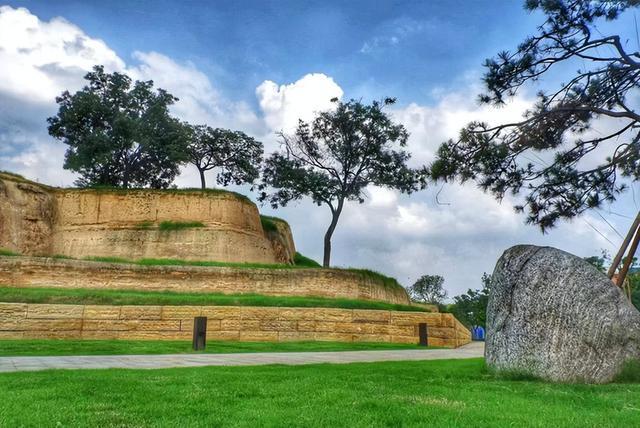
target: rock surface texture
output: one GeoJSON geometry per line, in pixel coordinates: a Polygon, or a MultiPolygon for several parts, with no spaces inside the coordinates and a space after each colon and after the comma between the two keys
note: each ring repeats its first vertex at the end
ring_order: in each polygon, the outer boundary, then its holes
{"type": "Polygon", "coordinates": [[[497,370],[526,372],[551,381],[602,383],[611,381],[628,359],[640,359],[640,313],[605,275],[580,258],[555,248],[521,245],[508,249],[498,261],[493,274],[492,288],[487,311],[487,335],[485,355],[487,364],[497,370]]]}

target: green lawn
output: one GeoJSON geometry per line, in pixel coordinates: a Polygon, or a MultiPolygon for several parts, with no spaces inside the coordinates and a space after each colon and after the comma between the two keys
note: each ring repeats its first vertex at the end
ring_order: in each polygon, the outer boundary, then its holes
{"type": "Polygon", "coordinates": [[[194,427],[231,426],[369,427],[374,426],[521,427],[528,426],[551,427],[625,427],[640,426],[640,384],[615,384],[600,386],[578,385],[556,385],[535,381],[499,380],[484,372],[482,359],[337,365],[220,367],[156,370],[111,370],[55,371],[0,374],[0,427],[27,426],[42,427],[65,426],[137,427],[166,426],[194,427]]]}
{"type": "MultiPolygon", "coordinates": [[[[0,356],[49,356],[72,355],[117,355],[128,354],[133,355],[197,353],[192,350],[191,341],[158,341],[98,340],[64,340],[0,340],[0,356]]],[[[223,341],[208,341],[206,350],[202,353],[239,353],[262,352],[290,352],[335,351],[378,350],[400,349],[426,349],[417,345],[407,344],[379,343],[311,342],[245,342],[223,341]]]]}
{"type": "Polygon", "coordinates": [[[269,296],[254,294],[225,294],[203,293],[149,292],[125,290],[79,289],[45,288],[21,288],[0,286],[0,302],[6,302],[64,304],[128,305],[186,305],[209,306],[261,306],[284,307],[310,307],[360,309],[371,309],[409,311],[424,311],[427,310],[418,306],[413,306],[361,300],[284,296],[269,296]]]}

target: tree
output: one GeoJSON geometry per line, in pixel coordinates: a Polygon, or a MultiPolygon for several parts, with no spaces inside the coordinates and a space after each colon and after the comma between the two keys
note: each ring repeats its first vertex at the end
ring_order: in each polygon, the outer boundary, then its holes
{"type": "Polygon", "coordinates": [[[407,288],[412,300],[425,303],[440,305],[447,296],[447,292],[443,289],[444,279],[441,275],[423,275],[411,286],[407,288]]]}
{"type": "Polygon", "coordinates": [[[364,202],[365,188],[369,185],[383,186],[410,193],[424,186],[424,171],[413,170],[406,165],[411,155],[401,149],[406,146],[408,134],[402,125],[394,123],[382,109],[396,101],[390,98],[367,105],[354,100],[344,103],[334,99],[336,109],[320,113],[309,124],[301,120],[294,135],[279,134],[285,152],[276,152],[265,160],[260,200],[269,201],[273,208],[284,206],[289,202],[308,196],[318,205],[326,204],[331,212],[331,221],[324,237],[324,251],[323,266],[330,266],[331,240],[346,201],[364,202]],[[273,193],[268,194],[263,190],[269,187],[274,188],[273,193]]]}
{"type": "Polygon", "coordinates": [[[167,188],[179,172],[179,165],[187,160],[185,147],[186,133],[181,123],[170,115],[168,109],[177,99],[163,89],[153,90],[153,81],[133,81],[127,75],[116,72],[110,74],[105,72],[103,66],[96,66],[84,78],[90,83],[81,90],[72,95],[67,91],[55,99],[60,108],[56,116],[48,118],[48,133],[69,146],[65,156],[64,168],[79,173],[81,177],[76,183],[81,186],[101,185],[127,188],[133,186],[138,187],[167,188]]]}
{"type": "Polygon", "coordinates": [[[189,161],[196,166],[200,174],[202,190],[206,188],[205,172],[217,168],[221,169],[216,178],[219,185],[227,186],[230,182],[239,185],[245,183],[253,183],[259,176],[259,168],[262,160],[263,150],[263,144],[242,132],[218,128],[214,129],[205,125],[199,125],[190,127],[188,149],[189,161]]]}
{"type": "Polygon", "coordinates": [[[454,297],[454,304],[450,306],[450,311],[465,325],[469,327],[479,326],[486,327],[486,314],[491,285],[492,278],[490,274],[484,273],[481,279],[483,288],[474,290],[470,289],[465,293],[454,297]]]}
{"type": "Polygon", "coordinates": [[[526,112],[521,121],[494,126],[474,121],[461,131],[459,138],[442,144],[436,160],[431,167],[432,176],[437,179],[475,180],[482,188],[500,199],[508,192],[515,194],[524,189],[526,196],[524,203],[515,207],[517,211],[528,211],[528,223],[537,224],[544,232],[562,218],[573,218],[588,209],[599,207],[604,202],[612,202],[626,188],[625,179],[636,181],[640,176],[640,115],[636,98],[630,94],[638,88],[640,79],[640,53],[628,51],[618,35],[601,35],[594,25],[599,19],[614,20],[627,8],[640,4],[637,0],[596,1],[590,0],[527,0],[525,4],[528,10],[541,9],[546,15],[546,20],[539,28],[538,34],[523,41],[513,53],[503,52],[485,62],[484,82],[487,92],[479,97],[481,103],[501,105],[527,84],[538,81],[553,69],[563,73],[574,64],[580,69],[574,74],[566,76],[566,81],[555,91],[539,91],[536,105],[526,112]],[[591,125],[598,119],[607,119],[611,128],[594,130],[591,125]],[[600,158],[599,164],[593,165],[594,156],[600,158]]]}

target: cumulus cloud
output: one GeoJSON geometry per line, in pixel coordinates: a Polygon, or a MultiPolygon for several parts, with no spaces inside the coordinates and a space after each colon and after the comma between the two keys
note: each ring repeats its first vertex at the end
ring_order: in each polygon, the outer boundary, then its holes
{"type": "Polygon", "coordinates": [[[331,109],[333,104],[329,101],[333,98],[341,99],[344,93],[341,87],[330,77],[321,73],[312,73],[305,76],[293,83],[279,85],[272,81],[266,80],[256,88],[256,95],[267,126],[272,130],[277,131],[291,132],[297,126],[299,118],[306,121],[311,120],[317,112],[331,109]]]}

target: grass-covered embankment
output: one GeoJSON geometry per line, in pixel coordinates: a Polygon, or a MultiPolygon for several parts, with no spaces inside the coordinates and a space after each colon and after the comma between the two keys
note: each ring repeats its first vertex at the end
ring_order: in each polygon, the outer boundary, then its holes
{"type": "Polygon", "coordinates": [[[90,370],[5,373],[0,375],[0,426],[186,426],[190,427],[241,426],[370,427],[374,426],[539,427],[630,427],[640,425],[639,395],[640,384],[578,385],[551,384],[538,381],[518,381],[498,379],[486,373],[482,359],[333,365],[229,367],[215,367],[159,370],[90,370]]]}
{"type": "MultiPolygon", "coordinates": [[[[212,267],[227,267],[253,269],[322,269],[321,265],[312,259],[296,252],[294,265],[284,264],[242,263],[211,261],[198,261],[162,258],[162,259],[151,258],[137,259],[129,259],[118,257],[88,257],[81,260],[108,263],[113,263],[130,264],[144,266],[189,266],[212,267]]],[[[389,277],[373,270],[356,268],[330,268],[335,270],[351,272],[359,275],[364,279],[369,279],[381,282],[385,287],[401,289],[403,288],[395,278],[389,277]]],[[[6,249],[0,248],[0,256],[12,256],[17,257],[22,255],[6,249]]],[[[63,255],[53,255],[52,258],[64,260],[79,260],[63,255]]],[[[144,228],[153,227],[148,223],[144,222],[138,225],[139,228],[144,228]]],[[[184,228],[199,227],[197,222],[184,228]]],[[[172,230],[180,230],[179,226],[172,230]]]]}
{"type": "Polygon", "coordinates": [[[386,343],[361,342],[266,342],[208,341],[205,351],[193,351],[191,342],[187,341],[116,340],[57,340],[52,339],[30,340],[0,340],[0,356],[54,356],[77,355],[137,355],[170,354],[215,353],[291,352],[324,352],[374,350],[426,349],[418,345],[386,343]]]}
{"type": "Polygon", "coordinates": [[[371,309],[405,311],[426,311],[421,307],[380,302],[349,299],[334,299],[317,297],[295,296],[270,296],[255,294],[186,293],[165,291],[159,292],[153,292],[130,290],[73,289],[53,288],[22,288],[0,286],[0,302],[8,302],[42,304],[116,305],[163,305],[224,306],[258,306],[281,307],[306,307],[356,309],[371,309]]]}

